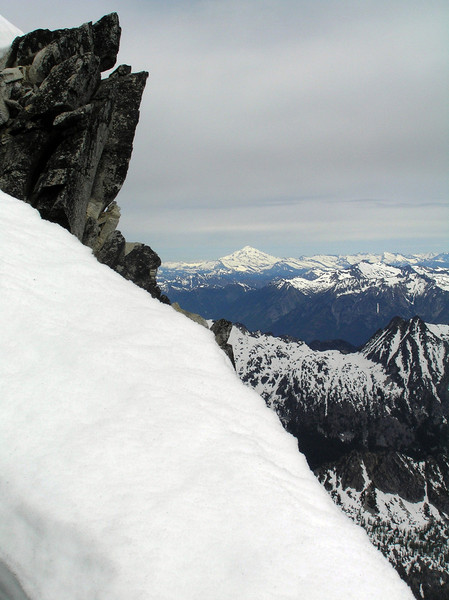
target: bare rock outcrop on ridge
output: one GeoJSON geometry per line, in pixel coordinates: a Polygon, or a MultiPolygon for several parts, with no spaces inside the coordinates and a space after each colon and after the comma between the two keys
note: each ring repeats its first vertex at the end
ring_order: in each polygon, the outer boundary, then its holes
{"type": "Polygon", "coordinates": [[[139,118],[139,108],[148,72],[131,73],[131,67],[122,64],[108,77],[102,80],[101,73],[115,66],[119,47],[121,31],[117,14],[113,13],[94,23],[86,23],[77,28],[52,31],[40,29],[15,39],[9,52],[0,60],[0,189],[31,204],[47,219],[63,226],[92,249],[97,258],[163,301],[168,301],[161,294],[156,282],[156,272],[161,262],[156,253],[145,244],[129,245],[116,229],[120,215],[115,199],[125,180],[132,151],[135,131],[139,118]]]}

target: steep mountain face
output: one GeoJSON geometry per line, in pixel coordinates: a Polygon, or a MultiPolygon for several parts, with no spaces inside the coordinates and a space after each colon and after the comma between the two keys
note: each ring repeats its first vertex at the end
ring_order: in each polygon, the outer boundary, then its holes
{"type": "Polygon", "coordinates": [[[449,375],[448,343],[429,330],[419,318],[407,321],[397,318],[384,330],[375,335],[360,352],[344,355],[337,351],[314,352],[304,343],[289,339],[282,339],[259,333],[253,333],[234,327],[230,341],[233,346],[239,374],[244,381],[254,387],[280,415],[282,421],[295,436],[301,439],[301,445],[313,467],[318,466],[328,459],[352,449],[379,450],[393,448],[419,456],[447,448],[448,430],[449,393],[447,384],[449,375]]]}
{"type": "MultiPolygon", "coordinates": [[[[223,278],[218,279],[210,273],[191,275],[189,279],[181,277],[169,283],[167,272],[163,271],[163,289],[170,290],[170,296],[188,310],[201,313],[207,318],[223,317],[235,322],[243,323],[249,330],[271,332],[275,335],[291,335],[310,343],[315,340],[344,340],[355,346],[360,346],[378,329],[385,326],[396,314],[406,319],[418,315],[427,322],[449,323],[449,269],[442,267],[429,267],[417,265],[397,267],[381,263],[374,263],[362,261],[347,268],[338,267],[315,269],[303,275],[287,279],[278,277],[263,286],[261,277],[269,278],[273,275],[274,267],[258,272],[259,279],[255,284],[255,275],[242,277],[234,270],[226,276],[233,280],[233,284],[223,285],[223,278]]],[[[429,259],[423,256],[423,263],[429,259]]]]}
{"type": "Polygon", "coordinates": [[[408,321],[395,317],[386,328],[376,333],[359,352],[344,355],[337,351],[314,352],[304,343],[291,338],[277,338],[234,326],[231,338],[238,374],[244,382],[254,388],[277,413],[287,430],[297,437],[300,450],[304,452],[311,466],[337,504],[367,530],[373,542],[390,560],[413,589],[417,598],[441,599],[441,586],[449,586],[449,556],[447,550],[447,535],[449,531],[449,481],[448,460],[449,438],[449,357],[448,326],[426,325],[419,317],[408,321]]]}
{"type": "Polygon", "coordinates": [[[111,13],[96,23],[86,23],[77,28],[53,31],[38,30],[16,38],[9,49],[0,59],[0,189],[33,205],[45,219],[62,225],[93,250],[98,259],[161,300],[161,295],[155,276],[161,260],[151,248],[142,244],[128,244],[116,227],[121,215],[115,199],[125,179],[132,151],[134,135],[139,118],[139,108],[148,73],[131,73],[131,67],[122,64],[108,78],[101,79],[101,73],[112,68],[116,62],[121,32],[117,14],[111,13]]]}

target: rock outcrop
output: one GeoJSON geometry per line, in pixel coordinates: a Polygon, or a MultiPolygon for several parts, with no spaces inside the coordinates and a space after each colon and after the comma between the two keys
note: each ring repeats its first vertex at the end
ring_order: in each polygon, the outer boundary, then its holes
{"type": "Polygon", "coordinates": [[[141,243],[130,248],[116,228],[120,215],[115,199],[125,179],[132,151],[135,131],[139,118],[139,108],[148,72],[132,73],[129,66],[121,65],[108,77],[102,80],[101,73],[112,68],[116,63],[121,31],[117,14],[113,13],[94,23],[86,23],[77,28],[52,31],[40,29],[15,39],[10,50],[2,59],[0,65],[0,189],[31,204],[38,209],[43,218],[60,224],[91,248],[99,259],[161,300],[168,301],[160,292],[156,282],[156,272],[161,260],[152,249],[141,243]]]}
{"type": "Polygon", "coordinates": [[[228,343],[229,339],[232,329],[233,323],[225,319],[219,319],[213,323],[210,329],[214,333],[216,342],[229,358],[235,369],[235,361],[233,349],[232,345],[228,343]]]}

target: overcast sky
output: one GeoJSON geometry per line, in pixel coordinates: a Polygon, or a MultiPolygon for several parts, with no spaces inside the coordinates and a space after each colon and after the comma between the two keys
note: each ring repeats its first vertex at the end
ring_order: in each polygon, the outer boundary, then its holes
{"type": "Polygon", "coordinates": [[[20,29],[72,27],[117,10],[123,31],[119,61],[150,72],[128,178],[117,200],[122,209],[121,229],[129,241],[145,241],[166,261],[216,258],[249,244],[277,256],[393,251],[405,252],[449,251],[449,68],[447,34],[449,22],[448,0],[298,0],[108,1],[2,0],[1,14],[20,29]]]}

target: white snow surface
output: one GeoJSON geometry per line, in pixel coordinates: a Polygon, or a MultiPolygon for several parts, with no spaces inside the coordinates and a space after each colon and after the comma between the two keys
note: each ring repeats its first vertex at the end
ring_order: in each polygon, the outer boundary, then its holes
{"type": "Polygon", "coordinates": [[[447,341],[449,341],[449,325],[439,324],[429,324],[427,323],[426,325],[429,330],[436,336],[441,339],[447,341]]]}
{"type": "Polygon", "coordinates": [[[0,59],[9,48],[15,37],[23,35],[23,32],[12,24],[0,14],[0,59]]]}
{"type": "Polygon", "coordinates": [[[0,383],[1,412],[0,425],[0,559],[14,572],[31,600],[149,600],[293,599],[322,600],[412,599],[412,594],[385,559],[370,544],[364,532],[343,515],[314,478],[296,444],[256,393],[244,387],[209,332],[155,299],[95,260],[88,249],[57,225],[42,220],[31,206],[0,193],[0,312],[2,320],[0,383]]]}

